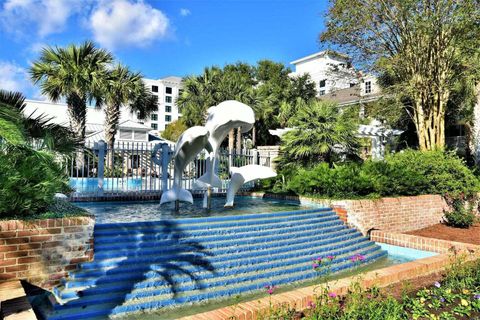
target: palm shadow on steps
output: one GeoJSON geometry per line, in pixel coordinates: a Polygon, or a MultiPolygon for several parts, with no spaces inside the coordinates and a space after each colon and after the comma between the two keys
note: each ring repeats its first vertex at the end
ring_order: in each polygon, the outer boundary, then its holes
{"type": "MultiPolygon", "coordinates": [[[[79,298],[71,301],[77,301],[75,304],[82,300],[82,297],[87,297],[103,284],[108,284],[110,275],[118,274],[123,267],[135,264],[136,267],[134,279],[122,280],[121,298],[112,303],[112,309],[123,304],[127,299],[127,295],[135,288],[137,284],[147,279],[146,273],[153,271],[157,273],[165,282],[170,288],[173,298],[177,297],[178,289],[174,276],[188,276],[194,284],[197,289],[203,289],[202,281],[194,274],[197,273],[185,268],[185,264],[192,267],[198,272],[203,271],[215,272],[213,265],[208,261],[208,257],[214,255],[201,244],[196,241],[191,239],[185,234],[174,220],[165,220],[158,222],[154,222],[155,226],[162,229],[156,233],[155,240],[144,240],[145,235],[138,229],[129,228],[126,226],[118,230],[127,230],[136,237],[135,244],[136,248],[129,249],[126,258],[100,276],[96,280],[95,285],[83,290],[77,292],[79,298]],[[146,242],[156,241],[159,246],[166,248],[176,248],[175,250],[168,253],[168,259],[162,260],[154,263],[136,264],[134,259],[141,256],[142,245],[146,242]]],[[[80,306],[84,309],[88,310],[88,301],[80,306]]],[[[118,294],[119,290],[114,293],[118,294]]]]}

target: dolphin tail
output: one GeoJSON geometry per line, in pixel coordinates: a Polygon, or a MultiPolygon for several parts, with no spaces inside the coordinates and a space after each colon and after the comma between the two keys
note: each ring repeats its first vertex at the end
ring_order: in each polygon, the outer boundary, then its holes
{"type": "Polygon", "coordinates": [[[196,184],[200,186],[208,186],[206,185],[210,184],[210,178],[212,179],[211,184],[212,187],[222,188],[222,182],[220,178],[215,174],[212,174],[211,178],[209,172],[206,172],[205,174],[200,177],[196,180],[196,184]]]}
{"type": "Polygon", "coordinates": [[[160,204],[166,203],[168,202],[179,201],[193,203],[193,197],[191,193],[187,190],[182,188],[177,188],[179,189],[171,189],[165,192],[163,192],[161,197],[160,204]]]}

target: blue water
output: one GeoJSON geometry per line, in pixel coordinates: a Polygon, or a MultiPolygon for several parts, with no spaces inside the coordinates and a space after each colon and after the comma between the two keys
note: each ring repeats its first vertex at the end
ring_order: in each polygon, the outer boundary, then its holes
{"type": "Polygon", "coordinates": [[[392,264],[398,264],[412,261],[424,258],[432,257],[433,256],[438,255],[438,253],[428,251],[420,250],[398,246],[382,243],[377,243],[383,250],[387,251],[388,255],[388,259],[392,261],[392,264]]]}
{"type": "MultiPolygon", "coordinates": [[[[119,179],[115,178],[104,178],[104,183],[103,187],[105,191],[111,192],[126,191],[133,191],[142,189],[142,179],[140,178],[119,179]]],[[[70,178],[69,184],[76,192],[81,193],[92,193],[98,191],[98,178],[70,178]]]]}
{"type": "Polygon", "coordinates": [[[234,208],[223,208],[226,200],[224,197],[212,197],[212,210],[207,210],[202,207],[202,203],[203,199],[199,198],[194,199],[194,204],[181,203],[179,212],[175,212],[173,203],[160,205],[159,201],[127,202],[79,202],[75,204],[84,208],[94,215],[97,223],[123,222],[146,221],[155,221],[167,219],[232,215],[267,213],[302,210],[314,208],[314,205],[305,205],[298,202],[291,202],[279,200],[237,196],[235,199],[235,204],[234,208]]]}

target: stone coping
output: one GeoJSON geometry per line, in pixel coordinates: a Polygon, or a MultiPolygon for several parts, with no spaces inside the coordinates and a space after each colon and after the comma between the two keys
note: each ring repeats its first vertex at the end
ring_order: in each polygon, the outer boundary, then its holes
{"type": "MultiPolygon", "coordinates": [[[[469,254],[466,259],[474,260],[479,258],[480,246],[466,244],[397,233],[374,231],[372,240],[418,249],[425,248],[433,248],[442,253],[438,255],[380,269],[371,271],[360,275],[348,277],[329,282],[330,291],[340,295],[346,294],[351,284],[358,280],[363,287],[368,288],[374,286],[383,287],[403,281],[410,280],[423,276],[436,273],[443,270],[451,263],[455,253],[468,250],[469,254]]],[[[242,320],[256,320],[262,314],[266,313],[271,307],[288,306],[304,311],[312,301],[313,302],[321,285],[311,286],[254,300],[182,318],[179,320],[227,320],[231,319],[242,320]]]]}
{"type": "Polygon", "coordinates": [[[473,244],[438,239],[425,237],[414,235],[378,230],[375,230],[370,233],[370,238],[372,241],[384,243],[399,246],[415,249],[435,252],[443,254],[451,252],[452,253],[463,251],[471,252],[480,251],[480,246],[473,244]]]}

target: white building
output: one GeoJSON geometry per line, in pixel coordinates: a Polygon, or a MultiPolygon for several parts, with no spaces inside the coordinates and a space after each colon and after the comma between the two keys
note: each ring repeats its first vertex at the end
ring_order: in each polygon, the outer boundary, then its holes
{"type": "Polygon", "coordinates": [[[295,60],[290,63],[295,66],[295,71],[290,74],[292,76],[300,76],[305,74],[309,74],[311,78],[315,83],[318,96],[332,95],[332,93],[342,90],[356,92],[357,95],[366,96],[378,95],[380,89],[374,76],[370,75],[363,75],[352,67],[350,56],[331,50],[326,50],[295,60]]]}
{"type": "Polygon", "coordinates": [[[143,122],[148,126],[152,128],[152,130],[159,131],[165,130],[166,125],[178,119],[181,115],[175,102],[182,90],[182,78],[174,76],[156,80],[152,79],[144,79],[145,84],[147,85],[154,95],[158,96],[158,112],[152,114],[143,122]]]}
{"type": "MultiPolygon", "coordinates": [[[[121,115],[118,135],[116,141],[129,142],[141,142],[148,141],[148,132],[158,136],[160,131],[165,130],[166,125],[178,119],[181,115],[175,102],[181,90],[181,84],[182,78],[173,76],[157,80],[149,79],[144,79],[145,83],[154,95],[158,96],[158,111],[153,113],[146,119],[140,119],[126,107],[121,107],[121,115]]],[[[24,113],[28,115],[38,116],[43,115],[50,118],[52,122],[63,125],[69,126],[69,117],[67,105],[64,103],[55,103],[47,101],[27,100],[25,102],[27,106],[24,113]]],[[[101,137],[104,127],[105,115],[103,110],[92,107],[87,107],[86,132],[87,141],[101,137]]]]}

